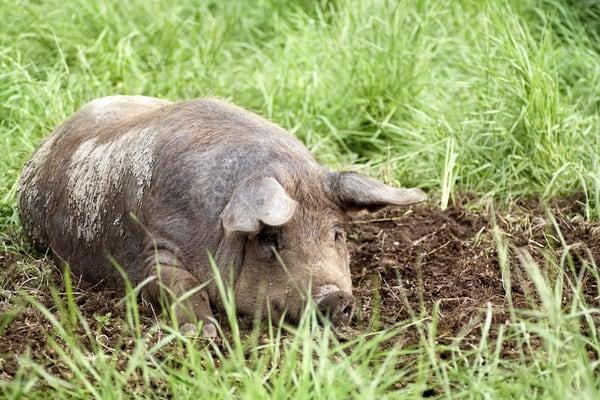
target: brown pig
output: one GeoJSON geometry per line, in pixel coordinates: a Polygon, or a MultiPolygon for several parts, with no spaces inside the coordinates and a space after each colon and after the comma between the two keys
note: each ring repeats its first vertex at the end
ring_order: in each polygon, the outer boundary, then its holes
{"type": "Polygon", "coordinates": [[[185,330],[200,320],[204,322],[203,335],[212,336],[216,332],[210,306],[221,307],[209,257],[211,253],[224,282],[233,286],[238,313],[254,316],[268,309],[274,319],[285,315],[291,321],[297,320],[310,297],[336,325],[348,324],[352,316],[353,302],[348,250],[342,222],[349,211],[377,209],[387,205],[407,205],[425,200],[426,196],[418,189],[397,189],[355,172],[333,172],[320,165],[295,136],[254,114],[215,98],[175,102],[140,96],[110,96],[89,102],[63,124],[43,143],[23,170],[19,188],[19,206],[22,223],[29,237],[39,248],[48,249],[89,282],[122,282],[114,263],[120,265],[134,285],[153,277],[142,290],[153,301],[172,301],[195,288],[206,285],[176,306],[178,322],[185,330]]]}

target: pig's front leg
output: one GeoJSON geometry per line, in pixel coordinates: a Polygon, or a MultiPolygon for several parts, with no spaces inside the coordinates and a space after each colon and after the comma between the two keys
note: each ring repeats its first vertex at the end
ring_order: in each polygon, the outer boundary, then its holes
{"type": "Polygon", "coordinates": [[[189,272],[183,268],[177,256],[171,250],[158,247],[155,242],[147,252],[148,256],[145,260],[147,277],[156,277],[144,287],[144,292],[154,304],[164,304],[168,306],[175,304],[175,311],[178,324],[183,334],[195,334],[196,322],[203,321],[202,336],[207,338],[215,337],[217,333],[206,290],[199,290],[188,296],[184,300],[180,300],[182,296],[200,286],[200,282],[189,272]]]}

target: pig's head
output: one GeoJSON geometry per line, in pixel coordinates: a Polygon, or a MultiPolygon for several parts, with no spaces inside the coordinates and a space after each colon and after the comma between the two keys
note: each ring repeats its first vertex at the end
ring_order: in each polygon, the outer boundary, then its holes
{"type": "Polygon", "coordinates": [[[396,189],[366,176],[352,172],[323,172],[315,179],[297,180],[293,183],[269,176],[251,179],[237,188],[223,212],[221,217],[225,235],[239,237],[244,243],[235,288],[237,307],[239,312],[252,315],[268,307],[273,318],[277,319],[285,312],[288,319],[296,322],[307,302],[312,299],[324,315],[328,316],[334,325],[344,325],[350,322],[353,312],[352,285],[349,264],[349,254],[345,232],[342,225],[348,213],[361,210],[374,211],[388,205],[407,205],[423,201],[427,196],[418,189],[396,189]]]}

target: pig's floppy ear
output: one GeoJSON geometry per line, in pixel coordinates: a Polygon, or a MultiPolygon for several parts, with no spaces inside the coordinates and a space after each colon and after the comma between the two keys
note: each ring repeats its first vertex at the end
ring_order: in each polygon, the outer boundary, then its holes
{"type": "Polygon", "coordinates": [[[275,178],[265,177],[255,180],[248,181],[236,188],[229,202],[224,209],[221,216],[226,235],[234,232],[257,233],[261,230],[263,224],[271,226],[280,226],[289,221],[294,213],[297,203],[289,197],[285,190],[275,178]]]}
{"type": "Polygon", "coordinates": [[[363,209],[371,211],[375,211],[388,205],[409,205],[427,200],[427,195],[418,188],[404,189],[399,189],[386,185],[381,182],[367,176],[354,172],[329,172],[328,177],[329,187],[336,202],[344,209],[348,211],[355,211],[363,209]]]}

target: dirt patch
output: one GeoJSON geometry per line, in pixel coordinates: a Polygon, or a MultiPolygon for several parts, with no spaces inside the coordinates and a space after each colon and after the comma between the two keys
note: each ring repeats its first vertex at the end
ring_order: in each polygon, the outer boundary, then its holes
{"type": "MultiPolygon", "coordinates": [[[[414,317],[431,319],[433,314],[438,321],[436,334],[440,341],[449,341],[459,337],[467,344],[477,340],[486,308],[492,307],[494,327],[511,321],[511,303],[516,309],[536,307],[539,302],[535,288],[522,265],[523,258],[528,257],[537,262],[542,273],[550,277],[557,276],[565,267],[575,279],[580,279],[586,302],[598,306],[599,292],[594,268],[585,266],[591,259],[600,266],[600,224],[585,222],[580,203],[576,198],[552,204],[552,214],[535,202],[523,202],[501,213],[491,212],[488,207],[480,206],[469,208],[457,205],[444,212],[428,205],[399,209],[388,209],[364,219],[358,218],[347,226],[352,258],[351,266],[358,310],[352,327],[360,331],[390,327],[414,317]],[[501,272],[498,240],[505,245],[511,279],[509,287],[501,272]],[[556,258],[565,260],[562,266],[548,261],[556,258]]],[[[47,365],[51,372],[67,378],[71,372],[60,362],[55,349],[47,339],[55,329],[46,316],[26,300],[23,293],[46,307],[54,315],[66,315],[57,308],[56,297],[65,302],[62,272],[47,260],[34,260],[28,255],[0,254],[0,379],[10,379],[17,370],[20,356],[28,354],[34,359],[47,365]]],[[[119,360],[134,346],[131,328],[127,326],[127,309],[115,292],[88,287],[84,282],[76,282],[73,299],[89,326],[89,333],[79,329],[76,334],[102,346],[119,360]]],[[[157,318],[150,307],[142,304],[142,331],[151,332],[154,341],[160,339],[161,332],[150,328],[156,326],[157,318]]],[[[404,343],[417,339],[416,332],[407,331],[406,337],[397,338],[404,343]]],[[[565,305],[570,301],[569,293],[564,294],[565,305]]]]}
{"type": "MultiPolygon", "coordinates": [[[[127,326],[125,304],[115,291],[93,287],[83,281],[73,282],[73,302],[79,314],[71,314],[68,307],[63,272],[48,259],[33,260],[30,256],[22,254],[0,254],[0,379],[10,379],[17,372],[19,365],[19,357],[26,356],[47,366],[50,372],[67,379],[73,375],[70,369],[60,359],[56,349],[67,347],[58,338],[56,328],[42,310],[44,308],[54,317],[59,320],[64,327],[85,346],[89,348],[100,345],[106,350],[107,355],[124,358],[124,352],[132,350],[134,346],[131,327],[127,326]],[[86,321],[87,331],[78,322],[80,317],[86,321]],[[72,315],[72,321],[64,317],[72,315]]],[[[142,331],[150,330],[156,321],[153,311],[147,304],[142,303],[139,307],[142,318],[140,319],[142,331]]],[[[153,341],[160,339],[160,332],[153,341]]]]}
{"type": "Polygon", "coordinates": [[[454,336],[464,327],[472,316],[489,302],[495,305],[504,305],[504,292],[495,254],[489,243],[480,244],[487,229],[487,221],[479,215],[471,215],[463,209],[456,208],[446,212],[434,212],[430,209],[419,207],[404,211],[397,210],[383,212],[371,222],[355,222],[350,230],[353,250],[352,269],[355,291],[362,303],[358,319],[372,324],[391,325],[417,315],[430,313],[435,303],[439,303],[440,333],[454,336]]]}
{"type": "MultiPolygon", "coordinates": [[[[487,307],[491,307],[494,325],[510,323],[510,306],[519,309],[535,307],[541,302],[524,264],[528,259],[536,263],[541,272],[552,279],[566,268],[573,279],[581,278],[586,302],[593,306],[599,304],[599,294],[593,264],[600,265],[600,225],[586,222],[582,216],[581,203],[574,199],[552,204],[550,211],[535,202],[524,202],[501,214],[483,208],[472,212],[458,204],[444,212],[428,206],[417,206],[407,210],[389,209],[365,220],[349,223],[349,235],[353,255],[351,265],[355,290],[360,305],[356,326],[388,327],[413,317],[430,317],[435,313],[437,318],[437,334],[439,340],[461,338],[476,342],[487,307]],[[504,280],[499,260],[498,244],[506,248],[507,266],[504,280]],[[564,264],[550,262],[562,257],[564,264]]],[[[569,304],[573,293],[564,292],[564,305],[569,304]]]]}

